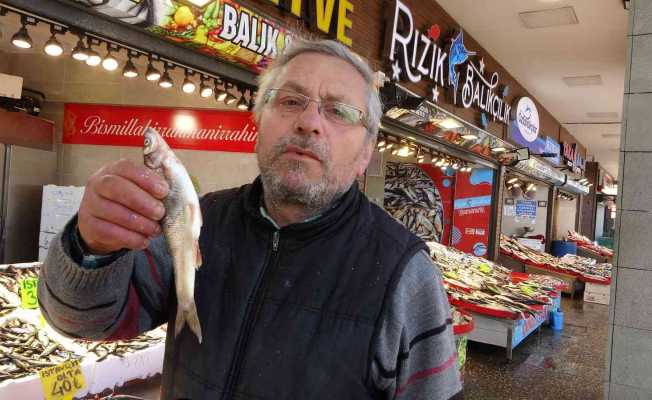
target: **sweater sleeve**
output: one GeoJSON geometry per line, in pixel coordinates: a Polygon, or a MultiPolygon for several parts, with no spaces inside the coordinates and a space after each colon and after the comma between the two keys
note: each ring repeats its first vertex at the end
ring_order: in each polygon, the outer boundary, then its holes
{"type": "Polygon", "coordinates": [[[172,267],[165,240],[162,235],[153,239],[148,248],[142,251],[129,251],[107,265],[94,269],[82,268],[70,255],[72,230],[76,228],[77,222],[75,216],[54,239],[40,271],[38,298],[41,310],[49,324],[62,333],[72,337],[100,340],[114,340],[132,337],[158,326],[167,320],[168,298],[173,283],[172,267]]]}
{"type": "Polygon", "coordinates": [[[408,263],[382,316],[376,351],[372,356],[371,377],[378,390],[385,393],[387,399],[427,399],[431,400],[448,399],[460,392],[462,388],[456,362],[457,357],[450,308],[439,269],[435,266],[425,251],[416,254],[408,263]]]}

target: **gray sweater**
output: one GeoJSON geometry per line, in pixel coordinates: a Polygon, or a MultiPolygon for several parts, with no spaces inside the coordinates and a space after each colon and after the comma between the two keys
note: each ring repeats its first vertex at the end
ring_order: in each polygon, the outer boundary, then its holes
{"type": "MultiPolygon", "coordinates": [[[[109,264],[96,269],[83,268],[72,259],[70,251],[72,232],[76,227],[76,218],[53,240],[42,269],[38,296],[42,312],[53,327],[67,336],[99,340],[108,340],[132,337],[165,323],[168,315],[168,295],[174,282],[171,261],[164,238],[161,236],[151,241],[149,248],[143,251],[130,251],[109,264]]],[[[379,338],[378,354],[374,355],[371,370],[374,382],[388,399],[448,399],[462,390],[456,363],[456,351],[449,305],[439,270],[425,252],[419,252],[408,264],[382,319],[382,326],[379,338]]]]}

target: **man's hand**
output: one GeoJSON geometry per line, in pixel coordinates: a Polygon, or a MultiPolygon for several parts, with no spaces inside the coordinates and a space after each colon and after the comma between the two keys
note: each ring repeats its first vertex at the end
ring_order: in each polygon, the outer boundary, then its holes
{"type": "Polygon", "coordinates": [[[151,238],[162,231],[158,221],[166,214],[162,200],[167,196],[169,188],[164,178],[143,165],[139,165],[124,159],[105,166],[90,177],[87,183],[78,214],[78,226],[81,237],[90,251],[96,254],[105,254],[123,249],[143,249],[147,247],[151,238]]]}

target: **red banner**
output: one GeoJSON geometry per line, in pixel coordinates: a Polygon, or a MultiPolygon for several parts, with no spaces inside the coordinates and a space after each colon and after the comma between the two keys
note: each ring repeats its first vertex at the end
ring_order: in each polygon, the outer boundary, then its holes
{"type": "Polygon", "coordinates": [[[143,133],[147,127],[155,128],[172,148],[198,150],[240,152],[253,153],[258,132],[251,112],[169,108],[156,107],[73,104],[67,103],[64,110],[63,144],[82,144],[141,147],[143,143],[143,133]]]}
{"type": "Polygon", "coordinates": [[[470,173],[456,173],[454,207],[452,235],[452,246],[464,252],[480,257],[487,257],[490,228],[490,223],[493,183],[494,175],[493,170],[486,168],[476,168],[470,173]]]}

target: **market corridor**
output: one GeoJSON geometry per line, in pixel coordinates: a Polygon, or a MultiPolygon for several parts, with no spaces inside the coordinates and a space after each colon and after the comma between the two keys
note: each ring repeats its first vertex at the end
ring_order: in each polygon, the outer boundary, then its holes
{"type": "Polygon", "coordinates": [[[464,386],[464,398],[469,400],[520,399],[603,399],[603,382],[605,378],[605,347],[607,342],[608,326],[603,323],[608,317],[608,306],[599,304],[587,303],[581,299],[571,300],[566,296],[562,300],[562,306],[565,316],[565,325],[563,331],[554,331],[548,327],[543,327],[539,338],[535,333],[514,350],[512,363],[506,361],[503,348],[470,342],[468,347],[464,386]]]}

